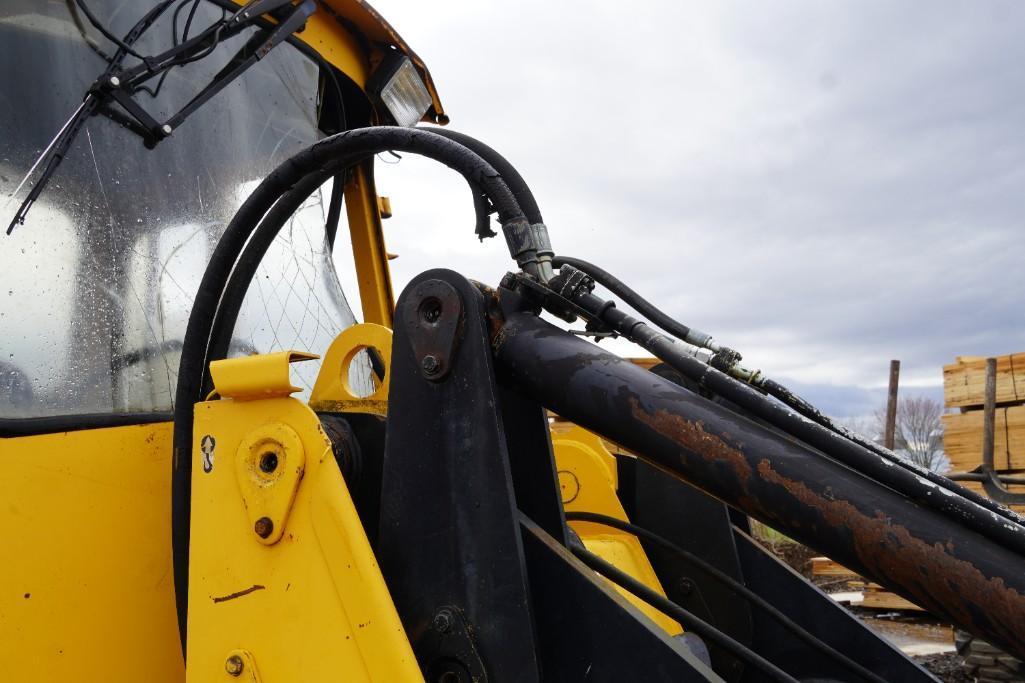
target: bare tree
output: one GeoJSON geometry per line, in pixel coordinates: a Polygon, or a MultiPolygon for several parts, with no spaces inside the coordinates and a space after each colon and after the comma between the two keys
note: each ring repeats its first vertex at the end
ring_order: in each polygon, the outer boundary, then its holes
{"type": "MultiPolygon", "coordinates": [[[[942,471],[948,464],[943,448],[942,414],[944,409],[940,403],[930,397],[918,396],[901,398],[898,402],[894,438],[895,450],[914,463],[933,471],[942,471]]],[[[885,424],[885,408],[876,412],[877,428],[881,434],[885,424]]]]}

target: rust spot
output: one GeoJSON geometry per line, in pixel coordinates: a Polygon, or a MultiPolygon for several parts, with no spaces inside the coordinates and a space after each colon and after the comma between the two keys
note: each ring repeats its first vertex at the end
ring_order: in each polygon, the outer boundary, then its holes
{"type": "Polygon", "coordinates": [[[905,526],[879,512],[867,514],[848,500],[837,498],[828,487],[821,493],[811,489],[805,482],[779,473],[767,458],[757,461],[729,442],[729,435],[718,435],[707,432],[703,424],[663,410],[649,414],[634,396],[630,400],[632,415],[636,420],[672,440],[687,452],[678,454],[684,467],[694,456],[711,465],[728,466],[743,489],[739,499],[730,501],[742,509],[778,523],[782,531],[798,532],[811,540],[819,531],[796,520],[782,518],[750,489],[761,481],[777,485],[834,529],[846,531],[851,539],[851,559],[859,563],[868,576],[904,594],[910,599],[938,615],[946,615],[962,625],[976,625],[1019,652],[1025,652],[1025,596],[998,576],[989,578],[970,561],[953,556],[955,545],[949,540],[930,542],[914,536],[905,526]]]}
{"type": "Polygon", "coordinates": [[[914,536],[903,526],[879,512],[869,517],[848,501],[826,498],[813,491],[803,482],[788,478],[775,471],[768,459],[762,459],[757,466],[758,475],[765,481],[783,486],[795,499],[819,512],[824,520],[833,527],[848,529],[851,533],[854,553],[869,574],[883,583],[901,588],[915,602],[935,612],[948,615],[961,624],[980,623],[976,616],[981,611],[989,623],[988,629],[1001,635],[1006,643],[1024,644],[1021,637],[1025,632],[1025,596],[1008,586],[1001,577],[988,578],[972,563],[948,554],[954,549],[951,542],[930,544],[914,536]]]}
{"type": "Polygon", "coordinates": [[[236,599],[257,591],[266,589],[264,585],[255,584],[250,587],[237,592],[232,593],[225,596],[216,597],[212,597],[213,603],[220,603],[236,599]]]}
{"type": "Polygon", "coordinates": [[[752,474],[751,465],[741,450],[731,445],[719,436],[706,432],[702,422],[688,420],[680,416],[661,410],[652,415],[643,409],[636,398],[630,398],[631,411],[635,419],[673,440],[684,448],[711,463],[724,463],[732,469],[743,485],[748,484],[752,474]]]}

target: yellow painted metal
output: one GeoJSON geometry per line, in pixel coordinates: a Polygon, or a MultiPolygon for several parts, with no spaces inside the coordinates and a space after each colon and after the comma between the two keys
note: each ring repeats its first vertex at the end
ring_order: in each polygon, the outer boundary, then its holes
{"type": "Polygon", "coordinates": [[[364,323],[349,327],[341,332],[332,343],[325,355],[318,377],[311,394],[309,404],[312,410],[326,412],[360,412],[381,415],[387,415],[387,401],[390,384],[390,362],[392,350],[392,331],[386,327],[370,323],[364,323]],[[368,347],[374,349],[385,366],[384,380],[378,381],[374,375],[375,391],[367,397],[359,397],[349,384],[349,366],[357,354],[368,347]]]}
{"type": "Polygon", "coordinates": [[[356,167],[345,187],[344,198],[349,226],[355,266],[361,301],[364,322],[379,324],[391,328],[393,321],[394,298],[377,197],[373,176],[372,158],[356,167]]]}
{"type": "MultiPolygon", "coordinates": [[[[557,421],[551,426],[552,440],[564,508],[568,511],[581,511],[596,512],[627,521],[627,516],[616,494],[618,483],[615,457],[608,451],[599,437],[578,426],[557,421]]],[[[586,548],[659,593],[666,595],[638,539],[630,534],[598,524],[574,521],[569,524],[580,537],[586,548]]],[[[622,595],[669,634],[675,635],[683,631],[679,624],[625,590],[615,586],[622,595]]]]}
{"type": "MultiPolygon", "coordinates": [[[[308,19],[304,30],[295,36],[315,50],[327,61],[347,76],[363,90],[371,73],[372,53],[361,47],[357,37],[328,12],[322,8],[308,19]]],[[[338,2],[339,5],[352,4],[338,2]]]]}
{"type": "Polygon", "coordinates": [[[287,424],[275,421],[258,426],[247,434],[240,444],[234,459],[237,479],[242,502],[257,540],[265,545],[272,545],[280,540],[305,469],[306,460],[304,447],[300,438],[287,424]]]}
{"type": "Polygon", "coordinates": [[[136,681],[180,683],[185,677],[178,637],[171,568],[170,518],[171,424],[162,423],[0,439],[0,527],[3,531],[0,582],[0,679],[7,681],[136,681]]]}
{"type": "Polygon", "coordinates": [[[315,354],[289,350],[279,352],[213,361],[210,365],[210,375],[218,394],[224,397],[246,400],[287,396],[302,389],[291,384],[289,372],[290,363],[320,358],[315,354]]]}
{"type": "Polygon", "coordinates": [[[260,675],[266,681],[419,681],[423,680],[376,561],[318,418],[306,405],[290,397],[246,401],[224,400],[200,403],[196,407],[193,472],[187,681],[194,683],[225,680],[225,659],[233,650],[246,650],[259,662],[260,675]],[[239,488],[236,464],[229,460],[249,455],[241,446],[258,428],[268,424],[287,425],[297,436],[306,455],[305,469],[278,543],[264,546],[255,535],[239,488]],[[214,457],[211,471],[203,471],[201,445],[206,437],[228,456],[214,457]]]}

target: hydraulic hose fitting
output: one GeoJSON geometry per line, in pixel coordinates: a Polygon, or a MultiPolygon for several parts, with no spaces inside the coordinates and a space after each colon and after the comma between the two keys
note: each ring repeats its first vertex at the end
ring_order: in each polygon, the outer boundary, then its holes
{"type": "Polygon", "coordinates": [[[533,276],[543,283],[550,281],[554,275],[552,260],[554,253],[552,249],[546,225],[542,223],[531,224],[526,220],[514,220],[503,224],[503,230],[510,254],[523,271],[533,276]]]}

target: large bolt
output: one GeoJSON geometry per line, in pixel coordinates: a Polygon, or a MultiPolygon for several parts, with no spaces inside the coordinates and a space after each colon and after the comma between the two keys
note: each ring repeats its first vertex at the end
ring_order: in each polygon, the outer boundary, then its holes
{"type": "Polygon", "coordinates": [[[433,619],[433,626],[435,630],[441,633],[446,633],[451,630],[453,623],[453,617],[450,611],[446,609],[442,609],[436,613],[433,619]]]}
{"type": "Polygon", "coordinates": [[[167,136],[169,136],[172,134],[173,130],[172,126],[168,124],[164,124],[161,128],[162,132],[167,136]]]}
{"type": "Polygon", "coordinates": [[[262,538],[268,538],[273,531],[274,527],[273,521],[268,517],[265,516],[258,519],[254,525],[254,530],[256,534],[262,538]]]}
{"type": "Polygon", "coordinates": [[[244,669],[244,660],[238,655],[230,655],[225,662],[225,669],[228,674],[235,677],[240,676],[244,669]]]}
{"type": "Polygon", "coordinates": [[[116,88],[120,86],[121,83],[119,78],[115,76],[111,76],[108,81],[109,85],[116,88]]]}
{"type": "Polygon", "coordinates": [[[429,375],[437,374],[440,370],[441,365],[438,359],[433,355],[427,355],[422,360],[422,367],[425,373],[429,375]]]}

